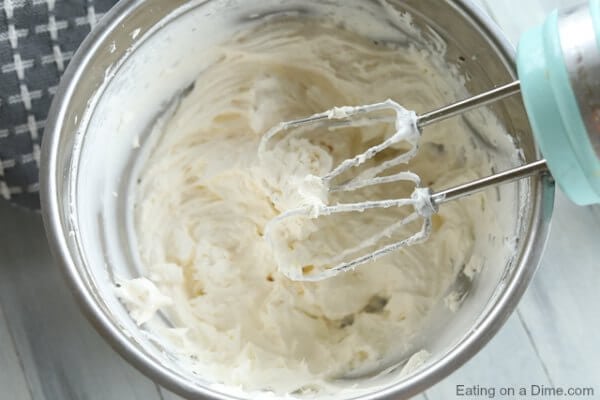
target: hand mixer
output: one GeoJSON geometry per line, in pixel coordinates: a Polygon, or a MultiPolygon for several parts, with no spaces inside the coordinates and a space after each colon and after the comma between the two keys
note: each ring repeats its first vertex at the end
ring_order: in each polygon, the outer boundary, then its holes
{"type": "Polygon", "coordinates": [[[284,212],[268,223],[264,235],[272,244],[279,270],[293,280],[316,281],[331,277],[404,247],[424,241],[430,236],[433,215],[442,204],[499,184],[511,182],[537,174],[551,172],[553,178],[572,201],[581,206],[600,202],[600,0],[592,0],[588,3],[565,11],[552,13],[542,25],[525,33],[520,40],[517,55],[517,67],[519,80],[431,112],[418,116],[392,101],[354,107],[340,107],[302,119],[285,122],[273,128],[262,139],[258,153],[266,152],[276,137],[292,129],[306,130],[318,125],[334,129],[341,126],[362,127],[390,119],[373,114],[386,110],[395,112],[395,133],[381,143],[350,159],[343,161],[329,173],[319,178],[320,184],[329,192],[347,192],[373,185],[403,181],[413,182],[417,186],[410,198],[328,205],[324,204],[302,207],[284,212]],[[536,139],[545,158],[528,164],[434,193],[430,189],[421,187],[419,177],[410,171],[381,176],[382,172],[392,167],[408,162],[417,152],[421,129],[426,126],[502,99],[520,92],[536,139]],[[329,259],[323,268],[314,271],[314,265],[297,265],[273,243],[275,227],[291,218],[302,216],[313,218],[339,213],[360,212],[370,209],[413,206],[414,211],[375,235],[329,259]],[[365,171],[357,177],[337,186],[331,184],[334,179],[350,169],[365,163],[379,153],[400,141],[408,142],[410,149],[395,157],[365,171]],[[420,218],[422,222],[420,230],[406,238],[361,254],[397,229],[420,218]]]}

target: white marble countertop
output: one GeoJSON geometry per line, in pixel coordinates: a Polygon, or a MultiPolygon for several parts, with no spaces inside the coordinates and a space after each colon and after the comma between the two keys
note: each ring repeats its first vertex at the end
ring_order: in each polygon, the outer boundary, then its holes
{"type": "MultiPolygon", "coordinates": [[[[114,353],[80,313],[49,253],[40,216],[10,207],[0,201],[0,400],[60,400],[64,399],[115,400],[135,399],[152,400],[179,398],[146,378],[114,353]]],[[[576,398],[600,399],[600,310],[600,207],[578,208],[567,201],[562,194],[558,192],[554,215],[552,231],[540,269],[515,312],[504,327],[479,354],[448,378],[418,397],[421,400],[490,398],[485,396],[456,396],[457,385],[502,388],[535,385],[573,387],[593,387],[596,395],[576,398]]],[[[481,0],[482,5],[502,26],[511,40],[516,40],[524,28],[542,20],[547,11],[555,7],[576,3],[572,0],[481,0]]],[[[500,396],[496,391],[497,399],[515,399],[523,397],[500,396]]],[[[538,396],[529,398],[545,399],[550,397],[538,396]]]]}

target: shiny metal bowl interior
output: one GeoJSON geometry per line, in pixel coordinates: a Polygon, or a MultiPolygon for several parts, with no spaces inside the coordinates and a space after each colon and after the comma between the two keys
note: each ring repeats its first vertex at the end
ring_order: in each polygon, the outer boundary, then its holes
{"type": "MultiPolygon", "coordinates": [[[[188,376],[153,348],[152,340],[140,335],[107,284],[113,278],[111,265],[132,262],[132,250],[122,251],[128,232],[124,222],[131,199],[124,195],[133,170],[131,148],[122,143],[131,143],[131,138],[122,138],[117,135],[93,139],[97,150],[113,146],[124,154],[104,154],[106,174],[100,178],[81,176],[80,168],[89,168],[94,159],[82,151],[91,119],[98,118],[100,99],[111,85],[128,85],[126,80],[119,83],[119,76],[127,73],[127,61],[152,62],[151,57],[144,60],[140,48],[168,26],[181,23],[181,18],[194,13],[207,20],[222,15],[232,18],[257,18],[274,9],[313,13],[313,6],[329,1],[305,0],[274,1],[122,0],[101,22],[83,44],[70,64],[54,101],[46,129],[43,151],[42,198],[45,224],[54,253],[64,267],[65,274],[77,300],[92,323],[120,354],[153,379],[184,396],[222,399],[247,397],[240,393],[235,394],[188,376]],[[93,230],[114,232],[116,239],[112,244],[102,232],[91,238],[93,230]],[[79,189],[84,180],[91,187],[82,198],[79,189]]],[[[533,178],[518,185],[525,197],[521,209],[518,255],[511,263],[478,284],[456,316],[457,322],[447,328],[432,360],[411,375],[363,394],[361,399],[409,398],[443,378],[469,359],[490,339],[512,312],[536,269],[546,238],[553,205],[554,187],[549,179],[533,178]]],[[[430,27],[448,43],[447,58],[468,79],[466,85],[469,92],[475,93],[514,80],[513,49],[496,26],[479,10],[467,1],[414,0],[388,1],[395,6],[412,14],[414,23],[425,31],[430,27]]],[[[539,158],[522,103],[517,96],[491,107],[522,149],[524,160],[529,161],[539,158]]],[[[153,124],[158,113],[174,98],[191,83],[198,71],[189,64],[171,81],[172,87],[163,99],[143,93],[138,94],[151,111],[138,122],[147,127],[153,124]]],[[[113,111],[107,118],[119,118],[119,110],[107,108],[101,112],[113,111]]],[[[173,38],[167,35],[165,43],[154,50],[158,54],[173,38]]],[[[347,1],[344,6],[351,7],[358,2],[347,1]]],[[[366,3],[381,4],[374,0],[366,3]]]]}

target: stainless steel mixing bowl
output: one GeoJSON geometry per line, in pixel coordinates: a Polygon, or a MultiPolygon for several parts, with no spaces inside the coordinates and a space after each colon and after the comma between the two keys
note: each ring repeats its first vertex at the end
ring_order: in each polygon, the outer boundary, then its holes
{"type": "MultiPolygon", "coordinates": [[[[142,151],[133,145],[156,119],[199,73],[198,66],[185,57],[201,54],[209,39],[214,41],[218,25],[258,19],[269,14],[291,10],[301,14],[319,14],[324,5],[337,3],[331,0],[204,0],[123,0],[104,18],[85,41],[69,65],[53,103],[45,134],[42,158],[42,205],[48,237],[74,294],[88,318],[117,351],[139,369],[161,384],[186,397],[222,399],[254,397],[214,385],[188,373],[146,333],[133,323],[112,290],[115,276],[135,275],[139,266],[131,233],[131,198],[128,194],[142,151]],[[155,74],[141,73],[149,66],[156,66],[155,74]]],[[[361,399],[407,398],[420,392],[446,376],[475,354],[499,329],[518,303],[536,268],[545,243],[552,210],[554,190],[552,182],[543,178],[533,178],[519,184],[518,254],[508,265],[496,265],[492,261],[474,282],[469,295],[458,312],[427,340],[432,355],[429,362],[408,376],[395,378],[363,391],[361,399]]],[[[501,32],[481,11],[468,1],[416,0],[397,1],[389,0],[391,4],[412,14],[414,23],[427,33],[427,25],[448,43],[447,58],[466,77],[468,90],[475,93],[514,79],[513,49],[501,32]]],[[[491,108],[522,149],[525,161],[536,160],[538,156],[522,103],[517,96],[491,108]]],[[[387,23],[382,2],[345,0],[343,6],[361,12],[367,9],[379,9],[381,21],[387,23]]]]}

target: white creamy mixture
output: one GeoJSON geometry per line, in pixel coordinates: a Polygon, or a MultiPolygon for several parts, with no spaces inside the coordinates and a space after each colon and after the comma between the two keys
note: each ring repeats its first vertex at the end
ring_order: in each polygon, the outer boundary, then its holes
{"type": "MultiPolygon", "coordinates": [[[[272,149],[268,162],[259,162],[257,148],[262,135],[277,123],[340,106],[379,102],[388,98],[420,113],[466,95],[459,80],[440,66],[444,55],[384,45],[325,23],[292,19],[272,22],[243,32],[215,50],[221,57],[200,74],[193,90],[183,99],[165,125],[163,132],[142,173],[137,195],[136,222],[139,251],[146,268],[145,277],[123,282],[117,292],[139,324],[146,324],[161,310],[174,326],[155,333],[169,341],[194,372],[216,382],[283,393],[326,385],[356,368],[371,365],[391,353],[409,356],[422,349],[414,346],[431,309],[442,302],[460,269],[477,270],[481,265],[481,255],[473,254],[478,236],[496,220],[494,190],[442,206],[434,220],[433,235],[425,244],[415,245],[344,274],[318,283],[293,282],[279,272],[271,249],[263,236],[266,223],[278,215],[307,201],[303,193],[317,193],[306,176],[322,176],[340,162],[383,140],[390,127],[374,126],[345,133],[318,133],[291,137],[272,149]]],[[[476,144],[460,118],[425,129],[417,156],[405,169],[420,174],[424,184],[439,189],[490,173],[490,158],[476,144]]],[[[369,217],[350,213],[322,226],[324,232],[321,251],[336,251],[351,242],[362,228],[380,229],[397,220],[402,211],[390,209],[369,217]]],[[[380,185],[348,196],[374,199],[406,197],[412,189],[399,185],[380,185]]],[[[511,142],[497,126],[491,126],[495,140],[512,149],[511,142]]]]}

